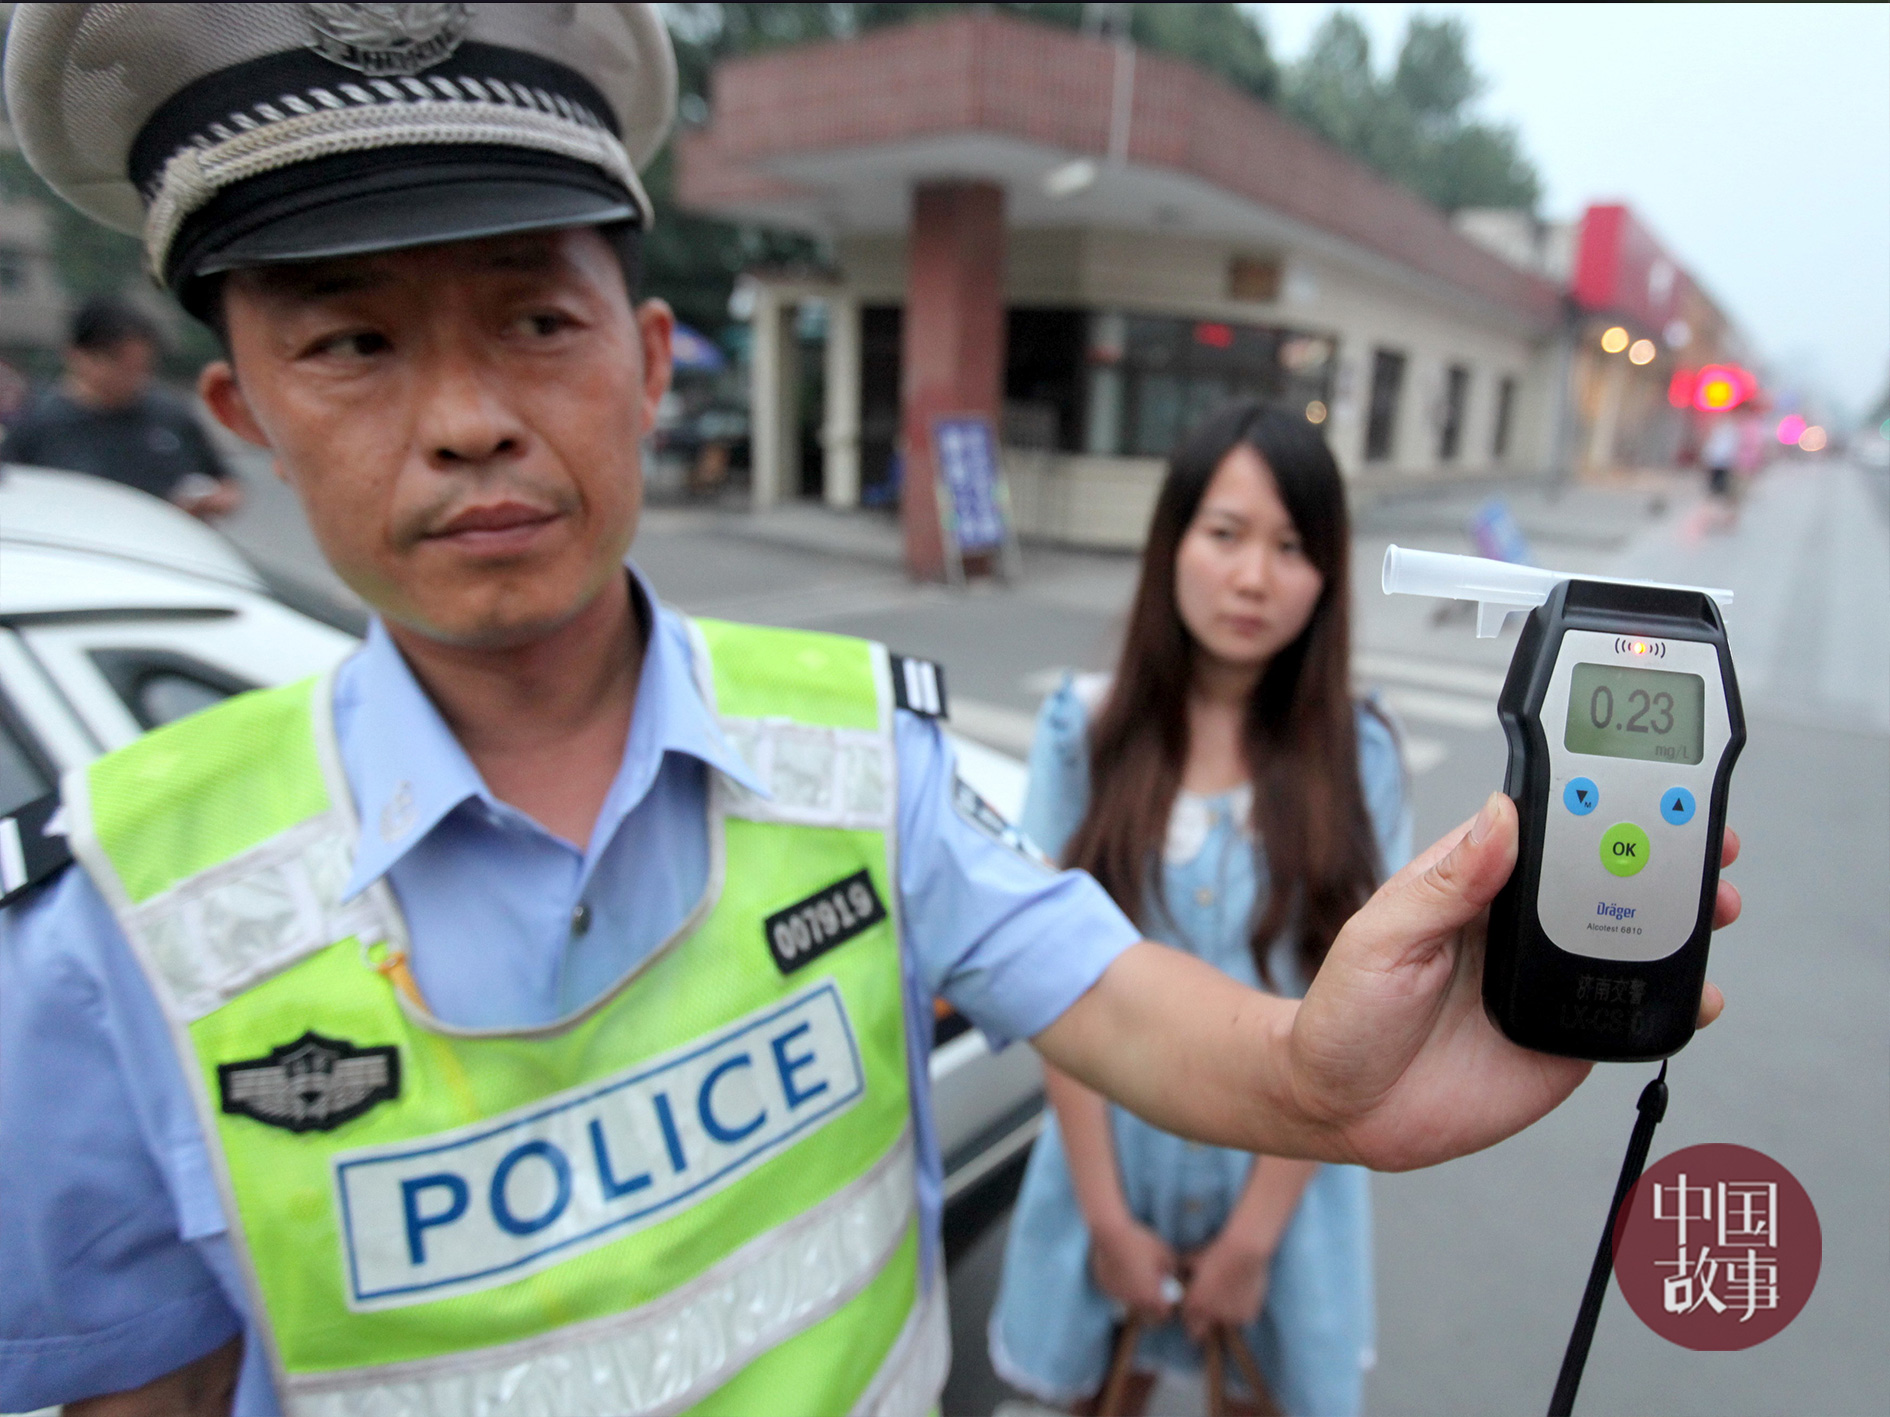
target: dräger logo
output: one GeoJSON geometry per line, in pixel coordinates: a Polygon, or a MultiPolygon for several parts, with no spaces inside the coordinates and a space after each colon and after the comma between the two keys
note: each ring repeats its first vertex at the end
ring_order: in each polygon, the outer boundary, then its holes
{"type": "Polygon", "coordinates": [[[1606,902],[1599,902],[1597,908],[1597,914],[1619,920],[1632,919],[1636,913],[1636,908],[1623,906],[1606,902]]]}
{"type": "Polygon", "coordinates": [[[825,981],[796,999],[747,1016],[711,1038],[495,1120],[416,1141],[343,1153],[333,1163],[350,1307],[358,1311],[392,1308],[488,1289],[549,1267],[673,1215],[740,1179],[789,1141],[836,1118],[864,1094],[863,1070],[845,1008],[832,982],[825,981]]]}

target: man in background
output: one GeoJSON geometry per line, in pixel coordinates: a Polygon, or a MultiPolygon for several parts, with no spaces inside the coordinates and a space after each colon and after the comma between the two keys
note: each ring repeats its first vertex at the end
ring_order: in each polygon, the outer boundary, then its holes
{"type": "Polygon", "coordinates": [[[108,298],[87,300],[74,317],[61,382],[47,390],[5,437],[4,456],[9,462],[72,470],[106,478],[170,501],[204,520],[228,515],[240,505],[243,492],[185,403],[156,384],[153,375],[158,348],[158,331],[148,317],[126,303],[108,298]]]}

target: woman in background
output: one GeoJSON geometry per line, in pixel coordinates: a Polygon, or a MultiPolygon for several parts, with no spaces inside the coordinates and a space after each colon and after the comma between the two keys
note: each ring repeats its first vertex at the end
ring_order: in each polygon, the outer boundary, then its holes
{"type": "MultiPolygon", "coordinates": [[[[1151,937],[1192,953],[1246,984],[1301,996],[1341,925],[1410,853],[1403,769],[1388,723],[1350,695],[1349,530],[1342,481],[1328,448],[1303,417],[1242,402],[1213,415],[1181,444],[1157,500],[1117,672],[1071,679],[1043,707],[1032,752],[1022,830],[1065,864],[1087,868],[1151,937]]],[[[1079,1403],[1099,1390],[1116,1326],[1125,1310],[1154,1326],[1142,1341],[1137,1367],[1198,1368],[1200,1340],[1218,1326],[1240,1328],[1281,1404],[1299,1417],[1357,1413],[1374,1342],[1368,1177],[1361,1169],[1208,1148],[1159,1131],[1065,1076],[1046,1068],[1053,1114],[1035,1147],[1013,1218],[989,1339],[997,1372],[1015,1386],[1054,1403],[1079,1403]]]]}

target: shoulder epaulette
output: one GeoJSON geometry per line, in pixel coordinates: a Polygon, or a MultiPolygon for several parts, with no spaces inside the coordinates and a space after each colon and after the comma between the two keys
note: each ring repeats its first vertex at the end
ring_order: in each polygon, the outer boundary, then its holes
{"type": "Polygon", "coordinates": [[[948,716],[944,670],[937,662],[891,653],[890,658],[896,707],[930,718],[941,719],[948,716]]]}
{"type": "Polygon", "coordinates": [[[8,905],[36,887],[57,877],[74,860],[64,833],[59,794],[54,792],[16,809],[11,815],[0,817],[0,908],[8,905]]]}

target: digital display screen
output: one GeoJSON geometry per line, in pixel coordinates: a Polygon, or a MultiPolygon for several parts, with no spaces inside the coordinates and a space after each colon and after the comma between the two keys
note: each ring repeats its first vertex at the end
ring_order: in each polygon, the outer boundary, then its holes
{"type": "Polygon", "coordinates": [[[1697,765],[1703,757],[1705,683],[1699,675],[1579,662],[1573,665],[1564,745],[1573,753],[1697,765]]]}

